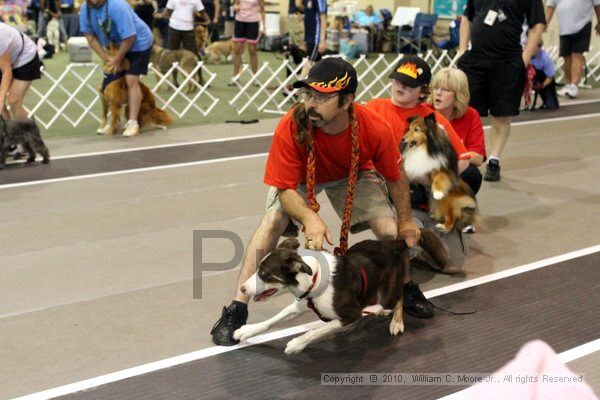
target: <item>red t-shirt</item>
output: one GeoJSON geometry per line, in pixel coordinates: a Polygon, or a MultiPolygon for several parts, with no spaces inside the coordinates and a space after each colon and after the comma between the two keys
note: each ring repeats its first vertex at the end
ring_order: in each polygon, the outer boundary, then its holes
{"type": "Polygon", "coordinates": [[[434,112],[437,122],[442,125],[447,134],[449,139],[457,154],[459,159],[469,159],[470,155],[462,141],[455,131],[451,124],[439,113],[434,111],[422,103],[412,108],[402,108],[394,105],[390,99],[372,99],[365,106],[375,111],[381,115],[392,127],[395,139],[398,145],[402,142],[402,140],[410,125],[408,119],[415,116],[425,117],[434,112]]]}
{"type": "Polygon", "coordinates": [[[469,106],[465,114],[461,118],[455,119],[450,122],[456,132],[463,142],[468,151],[471,151],[479,154],[486,158],[486,154],[484,133],[481,119],[477,111],[473,108],[469,106]]]}
{"type": "MultiPolygon", "coordinates": [[[[354,103],[353,107],[357,115],[359,124],[359,143],[360,147],[359,170],[370,170],[374,168],[389,181],[396,181],[401,178],[398,166],[401,156],[390,128],[381,117],[372,111],[361,105],[354,103]]],[[[306,146],[297,146],[295,139],[297,128],[292,118],[291,109],[280,121],[275,131],[267,162],[264,182],[268,185],[281,189],[295,189],[299,183],[306,183],[306,175],[307,155],[306,146]]],[[[315,176],[317,184],[329,182],[347,178],[349,174],[351,147],[350,127],[339,134],[333,136],[325,133],[318,129],[314,130],[313,135],[316,171],[315,176]]]]}

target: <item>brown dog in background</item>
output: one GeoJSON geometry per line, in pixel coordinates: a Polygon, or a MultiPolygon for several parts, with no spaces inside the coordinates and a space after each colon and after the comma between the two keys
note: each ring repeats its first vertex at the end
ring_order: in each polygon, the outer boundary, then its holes
{"type": "MultiPolygon", "coordinates": [[[[156,69],[163,75],[167,73],[172,68],[173,63],[177,62],[179,67],[184,70],[187,75],[190,75],[196,67],[199,61],[198,57],[191,51],[184,49],[170,50],[154,45],[152,49],[150,60],[156,69]]],[[[197,88],[196,84],[192,81],[196,81],[199,85],[205,85],[202,76],[202,70],[198,69],[196,76],[191,78],[182,92],[187,93],[194,92],[197,88]]],[[[179,86],[177,79],[178,72],[176,68],[172,72],[172,79],[175,86],[179,86]]],[[[161,80],[157,74],[157,81],[161,80]]]]}
{"type": "Polygon", "coordinates": [[[205,53],[204,60],[207,64],[221,64],[221,62],[225,63],[229,62],[229,59],[232,54],[233,50],[233,40],[228,40],[226,41],[220,41],[214,42],[205,49],[205,53]]]}
{"type": "Polygon", "coordinates": [[[458,157],[445,132],[438,126],[434,112],[424,118],[418,117],[412,121],[401,145],[401,150],[404,162],[404,168],[410,181],[426,178],[431,183],[430,214],[433,219],[440,222],[435,226],[439,230],[447,233],[455,229],[462,230],[465,226],[472,225],[476,222],[478,211],[476,200],[469,186],[460,179],[458,171],[458,157]]]}
{"type": "MultiPolygon", "coordinates": [[[[112,80],[109,83],[104,80],[98,90],[102,106],[102,119],[100,127],[97,131],[100,134],[114,135],[119,127],[121,116],[121,111],[125,106],[125,113],[128,114],[128,95],[127,86],[125,80],[125,72],[129,67],[129,61],[124,58],[117,72],[113,74],[109,71],[105,61],[103,68],[105,77],[110,76],[112,80]],[[109,109],[111,113],[110,123],[107,126],[107,116],[109,109]]],[[[142,93],[142,101],[138,116],[138,122],[140,129],[151,123],[162,127],[170,125],[173,121],[171,116],[163,110],[157,107],[154,95],[147,86],[140,82],[140,86],[142,93]]],[[[117,47],[112,44],[109,47],[109,57],[113,57],[117,51],[117,47]]]]}

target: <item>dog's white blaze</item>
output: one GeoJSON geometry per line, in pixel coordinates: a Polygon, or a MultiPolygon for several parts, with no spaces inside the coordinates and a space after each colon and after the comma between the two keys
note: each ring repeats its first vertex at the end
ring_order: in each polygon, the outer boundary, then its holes
{"type": "Polygon", "coordinates": [[[443,155],[437,155],[432,157],[428,154],[425,146],[422,145],[414,149],[406,149],[403,155],[404,161],[404,168],[410,181],[412,181],[417,178],[423,178],[427,177],[431,171],[441,169],[442,167],[446,167],[447,161],[443,155]]]}
{"type": "Polygon", "coordinates": [[[269,283],[265,282],[258,276],[258,272],[256,272],[242,285],[245,290],[244,294],[251,296],[262,293],[266,290],[274,288],[279,289],[281,285],[274,283],[269,283]]]}
{"type": "Polygon", "coordinates": [[[336,272],[337,260],[333,254],[326,252],[320,253],[324,256],[327,262],[326,265],[322,265],[315,257],[309,256],[303,256],[303,261],[310,266],[313,271],[317,271],[320,265],[320,275],[319,280],[313,289],[311,295],[314,304],[324,318],[325,317],[331,319],[338,319],[339,317],[336,313],[333,307],[333,301],[334,289],[332,284],[332,280],[336,272]],[[327,278],[327,281],[322,280],[327,278]]]}

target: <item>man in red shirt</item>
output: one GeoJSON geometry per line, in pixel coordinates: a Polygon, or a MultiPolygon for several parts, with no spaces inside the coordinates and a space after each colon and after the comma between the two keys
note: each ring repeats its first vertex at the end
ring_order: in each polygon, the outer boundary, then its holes
{"type": "MultiPolygon", "coordinates": [[[[429,93],[429,85],[431,78],[431,70],[426,61],[419,57],[410,55],[402,58],[390,73],[391,85],[391,99],[373,99],[365,105],[380,114],[391,126],[396,143],[400,144],[410,124],[409,119],[414,116],[425,117],[434,112],[437,121],[443,128],[447,134],[458,156],[458,169],[461,174],[469,165],[470,154],[450,123],[441,114],[427,106],[424,102],[429,93]]],[[[437,222],[432,219],[427,212],[429,195],[427,193],[429,182],[411,182],[411,201],[413,209],[413,216],[417,221],[419,226],[431,229],[436,232],[435,226],[437,222]]],[[[466,247],[460,232],[453,231],[447,234],[438,234],[448,251],[449,261],[443,272],[451,273],[462,272],[462,268],[466,258],[466,247]]],[[[414,262],[420,262],[433,267],[434,265],[419,256],[414,262]]]]}
{"type": "MultiPolygon", "coordinates": [[[[238,342],[232,338],[234,331],[246,323],[248,297],[239,290],[242,283],[255,273],[259,261],[275,247],[291,218],[303,226],[307,248],[320,250],[325,240],[332,246],[333,240],[329,228],[316,211],[316,194],[324,190],[339,216],[346,214],[345,203],[351,177],[357,176],[353,201],[351,207],[350,232],[354,233],[370,228],[379,239],[404,240],[412,248],[421,235],[411,215],[408,181],[403,169],[398,167],[401,160],[399,149],[389,126],[383,118],[369,109],[354,102],[357,80],[356,72],[352,65],[339,58],[328,58],[318,62],[311,70],[307,79],[294,83],[305,103],[296,106],[281,119],[275,131],[267,163],[264,182],[271,187],[267,202],[267,212],[247,246],[238,281],[238,291],[232,303],[223,309],[221,318],[211,332],[214,343],[222,345],[232,345],[238,342]]],[[[411,283],[407,272],[405,279],[405,296],[413,299],[404,308],[413,315],[430,318],[433,314],[432,306],[425,298],[416,284],[411,283]]]]}

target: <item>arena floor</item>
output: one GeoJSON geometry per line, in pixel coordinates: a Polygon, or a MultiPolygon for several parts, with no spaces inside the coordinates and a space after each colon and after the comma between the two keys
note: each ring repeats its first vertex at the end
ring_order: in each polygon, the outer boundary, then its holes
{"type": "MultiPolygon", "coordinates": [[[[193,298],[193,230],[233,231],[245,243],[262,217],[266,192],[262,177],[271,134],[277,120],[263,120],[253,125],[215,125],[147,132],[135,139],[96,137],[48,141],[53,160],[49,166],[13,163],[0,173],[0,266],[2,270],[0,312],[0,399],[29,395],[31,399],[71,394],[68,398],[268,398],[328,396],[334,393],[320,383],[321,372],[412,372],[433,364],[438,372],[490,372],[507,362],[528,339],[543,338],[560,353],[591,342],[593,348],[567,364],[575,371],[585,373],[585,379],[600,394],[600,320],[598,316],[600,207],[600,90],[590,90],[557,112],[524,112],[515,123],[502,162],[502,182],[484,183],[478,198],[483,219],[476,234],[469,236],[470,252],[465,274],[454,277],[416,270],[416,278],[429,295],[439,294],[439,305],[478,310],[473,316],[451,316],[439,311],[433,321],[409,320],[405,336],[390,339],[380,321],[366,321],[364,330],[308,349],[301,356],[289,357],[282,352],[288,337],[318,323],[312,314],[287,324],[291,329],[257,340],[255,345],[224,349],[212,346],[209,331],[234,292],[238,268],[203,273],[201,299],[193,298]],[[492,274],[559,256],[537,264],[538,270],[516,269],[511,277],[495,280],[492,274]],[[450,285],[482,277],[491,277],[489,282],[456,292],[450,285]]],[[[340,393],[349,398],[379,398],[434,399],[464,388],[458,386],[410,387],[363,386],[340,393]]],[[[234,247],[229,240],[209,239],[202,245],[202,262],[226,262],[234,256],[234,247]]],[[[280,310],[292,298],[286,295],[265,303],[251,305],[250,322],[262,320],[280,310]]],[[[325,199],[321,199],[322,213],[335,233],[340,223],[325,199]]],[[[353,242],[370,236],[364,234],[352,237],[353,242]]]]}

